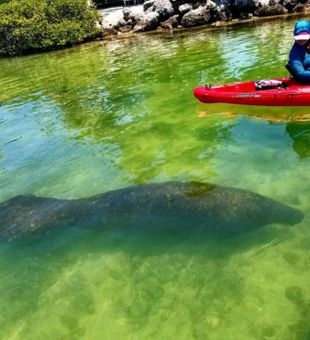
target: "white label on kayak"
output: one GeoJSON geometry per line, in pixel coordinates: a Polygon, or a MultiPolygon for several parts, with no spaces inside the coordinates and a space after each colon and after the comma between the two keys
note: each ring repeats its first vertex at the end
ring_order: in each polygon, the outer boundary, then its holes
{"type": "Polygon", "coordinates": [[[240,92],[242,93],[237,93],[235,96],[235,98],[246,98],[244,97],[248,98],[250,97],[253,98],[260,98],[261,96],[261,95],[251,92],[240,92]]]}

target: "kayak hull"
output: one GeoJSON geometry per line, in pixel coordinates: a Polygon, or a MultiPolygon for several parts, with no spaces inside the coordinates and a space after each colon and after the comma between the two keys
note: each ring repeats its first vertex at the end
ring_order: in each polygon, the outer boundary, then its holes
{"type": "Polygon", "coordinates": [[[274,106],[310,106],[310,85],[303,85],[298,83],[294,80],[289,78],[276,78],[277,81],[281,81],[282,86],[266,89],[256,89],[257,82],[252,81],[246,82],[241,82],[209,87],[210,86],[199,87],[193,88],[194,95],[201,103],[225,103],[247,105],[274,106]]]}

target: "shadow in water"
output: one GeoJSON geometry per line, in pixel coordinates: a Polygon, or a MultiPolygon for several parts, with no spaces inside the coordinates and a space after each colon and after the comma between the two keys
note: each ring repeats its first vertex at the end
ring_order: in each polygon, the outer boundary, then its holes
{"type": "Polygon", "coordinates": [[[285,288],[285,296],[294,306],[299,315],[299,320],[295,323],[291,323],[288,328],[293,338],[304,340],[310,340],[310,300],[307,300],[303,291],[303,289],[298,286],[290,286],[285,288]]]}
{"type": "Polygon", "coordinates": [[[304,159],[310,157],[310,122],[291,122],[286,124],[286,131],[288,135],[292,138],[293,142],[293,147],[294,151],[298,154],[301,159],[304,159]]]}
{"type": "MultiPolygon", "coordinates": [[[[241,303],[245,297],[244,290],[246,279],[239,267],[235,267],[230,261],[232,256],[247,252],[250,257],[281,241],[290,232],[288,227],[282,228],[278,225],[267,225],[261,228],[239,234],[231,235],[192,231],[175,233],[162,231],[154,233],[138,232],[129,232],[125,227],[114,230],[104,230],[77,228],[57,229],[47,233],[23,237],[12,242],[0,244],[0,268],[3,279],[0,285],[0,292],[5,292],[6,299],[0,307],[0,315],[5,315],[8,320],[25,320],[32,315],[39,315],[47,309],[53,311],[53,318],[66,329],[70,326],[70,335],[78,331],[83,333],[78,320],[102,312],[98,307],[98,291],[105,291],[104,299],[100,303],[111,303],[111,312],[127,321],[135,332],[142,331],[152,315],[162,313],[165,306],[169,315],[173,309],[168,302],[172,299],[178,308],[183,305],[194,325],[204,324],[207,313],[207,321],[212,325],[222,323],[223,314],[230,313],[230,302],[241,303]],[[61,312],[57,310],[55,303],[64,303],[61,312]],[[208,314],[204,309],[208,305],[208,314]]],[[[207,334],[197,326],[193,326],[193,332],[199,337],[207,334]]],[[[8,323],[1,322],[3,334],[9,329],[8,323]]],[[[25,332],[30,332],[31,324],[26,322],[25,332]]],[[[248,265],[242,259],[239,265],[248,265]]],[[[106,314],[103,321],[109,320],[106,314]]]]}
{"type": "Polygon", "coordinates": [[[7,250],[10,253],[14,253],[15,258],[20,252],[22,260],[26,252],[30,257],[45,256],[47,255],[55,259],[59,258],[64,259],[67,257],[79,259],[94,253],[104,254],[123,253],[130,257],[149,257],[167,254],[182,254],[193,255],[207,259],[220,260],[224,260],[235,254],[248,251],[259,252],[278,243],[290,233],[290,228],[295,228],[277,224],[275,225],[267,225],[259,229],[237,234],[225,234],[208,230],[200,231],[202,230],[179,231],[175,232],[171,231],[166,231],[146,232],[144,227],[140,232],[138,229],[131,231],[126,228],[119,225],[119,228],[114,230],[99,230],[98,227],[88,229],[75,227],[63,230],[57,229],[42,234],[30,235],[26,235],[9,243],[2,243],[2,248],[7,250]]]}

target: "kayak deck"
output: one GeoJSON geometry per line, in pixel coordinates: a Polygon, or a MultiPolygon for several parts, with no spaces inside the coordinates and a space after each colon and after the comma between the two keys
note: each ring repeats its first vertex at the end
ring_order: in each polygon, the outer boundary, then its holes
{"type": "Polygon", "coordinates": [[[278,106],[310,106],[310,85],[303,85],[298,83],[294,80],[289,78],[276,78],[271,80],[240,82],[223,85],[197,87],[193,90],[195,98],[204,103],[225,103],[249,105],[278,106]]]}

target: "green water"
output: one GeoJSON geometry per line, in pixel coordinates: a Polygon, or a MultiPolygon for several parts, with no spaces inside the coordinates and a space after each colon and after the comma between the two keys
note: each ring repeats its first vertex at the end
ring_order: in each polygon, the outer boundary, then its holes
{"type": "Polygon", "coordinates": [[[275,21],[269,23],[210,31],[197,31],[175,36],[148,36],[133,40],[93,43],[68,50],[14,59],[0,59],[0,202],[17,195],[34,194],[38,196],[73,199],[92,195],[132,185],[172,180],[208,182],[250,190],[301,210],[306,217],[296,226],[270,225],[234,238],[202,238],[194,232],[186,239],[173,235],[155,238],[151,235],[140,237],[129,233],[116,237],[112,233],[77,228],[32,239],[0,243],[0,339],[11,339],[261,339],[310,340],[310,254],[310,201],[309,197],[310,141],[310,121],[296,122],[294,117],[308,117],[310,108],[279,108],[200,104],[192,97],[192,88],[198,84],[269,78],[287,74],[283,67],[291,44],[293,21],[275,21]]]}

